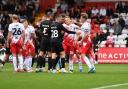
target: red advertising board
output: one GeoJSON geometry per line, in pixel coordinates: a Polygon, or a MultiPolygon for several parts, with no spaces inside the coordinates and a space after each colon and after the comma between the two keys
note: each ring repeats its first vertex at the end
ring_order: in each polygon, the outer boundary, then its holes
{"type": "Polygon", "coordinates": [[[105,63],[110,63],[123,64],[128,64],[128,48],[100,48],[98,52],[98,63],[102,64],[105,63]]]}

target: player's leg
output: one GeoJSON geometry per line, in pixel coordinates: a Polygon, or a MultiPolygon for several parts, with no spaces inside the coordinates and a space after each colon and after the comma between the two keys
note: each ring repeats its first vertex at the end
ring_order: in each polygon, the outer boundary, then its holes
{"type": "Polygon", "coordinates": [[[91,58],[90,59],[90,55],[88,55],[82,54],[82,56],[87,65],[89,69],[88,73],[95,73],[96,72],[95,69],[94,65],[91,58]]]}
{"type": "Polygon", "coordinates": [[[51,52],[49,52],[51,51],[47,52],[48,58],[48,71],[49,73],[52,69],[52,63],[51,52]]]}
{"type": "Polygon", "coordinates": [[[18,69],[21,71],[19,72],[23,72],[23,64],[24,60],[23,55],[23,44],[22,39],[20,42],[19,40],[17,44],[16,45],[17,50],[16,54],[17,52],[18,62],[18,69]]]}
{"type": "Polygon", "coordinates": [[[90,60],[85,54],[81,54],[81,55],[86,63],[87,67],[88,65],[89,70],[93,68],[92,64],[91,64],[90,60]]]}
{"type": "Polygon", "coordinates": [[[65,68],[65,52],[63,51],[60,52],[61,62],[62,67],[61,72],[63,73],[67,73],[66,69],[65,68]]]}
{"type": "Polygon", "coordinates": [[[74,55],[72,50],[70,50],[69,59],[69,72],[72,73],[73,73],[74,68],[73,65],[73,57],[74,55]]]}
{"type": "Polygon", "coordinates": [[[12,59],[13,63],[14,71],[17,72],[18,70],[18,66],[16,54],[16,45],[12,43],[11,44],[10,46],[13,57],[12,56],[13,61],[12,59]]]}
{"type": "Polygon", "coordinates": [[[56,53],[52,53],[52,60],[51,58],[52,62],[52,65],[53,71],[51,72],[56,73],[56,57],[57,57],[56,53]]]}
{"type": "Polygon", "coordinates": [[[93,65],[89,58],[89,56],[91,45],[90,43],[86,43],[86,45],[83,45],[82,48],[82,53],[81,51],[82,54],[81,55],[84,60],[86,63],[89,69],[89,71],[93,69],[93,65]]]}
{"type": "Polygon", "coordinates": [[[32,62],[32,56],[28,54],[24,56],[25,60],[24,61],[24,69],[28,72],[32,72],[32,66],[31,68],[32,62]]]}
{"type": "Polygon", "coordinates": [[[42,71],[42,67],[45,67],[45,57],[44,59],[45,52],[44,51],[40,51],[38,56],[37,59],[36,72],[42,71]]]}
{"type": "Polygon", "coordinates": [[[35,54],[35,47],[31,45],[28,45],[28,58],[27,56],[28,60],[28,69],[29,67],[28,72],[32,72],[33,71],[32,68],[32,59],[35,54]]]}
{"type": "Polygon", "coordinates": [[[92,69],[90,69],[88,73],[95,73],[96,71],[96,69],[94,65],[94,60],[91,54],[89,54],[88,57],[90,60],[91,66],[92,64],[92,69]]]}
{"type": "Polygon", "coordinates": [[[36,72],[38,72],[42,71],[42,70],[45,66],[45,54],[47,50],[47,40],[43,39],[41,41],[40,47],[40,51],[38,56],[37,59],[36,72]]]}
{"type": "Polygon", "coordinates": [[[59,53],[56,58],[55,64],[56,62],[56,67],[57,71],[60,71],[61,67],[61,63],[60,56],[59,53]]]}
{"type": "Polygon", "coordinates": [[[27,65],[28,67],[27,72],[32,72],[33,71],[31,66],[32,64],[32,56],[28,56],[27,59],[27,65]]]}
{"type": "Polygon", "coordinates": [[[81,47],[79,46],[77,42],[75,44],[75,48],[74,52],[76,55],[77,60],[78,58],[78,64],[79,72],[83,72],[82,60],[81,51],[80,52],[81,47]]]}
{"type": "Polygon", "coordinates": [[[82,59],[81,55],[80,55],[76,53],[76,56],[78,60],[78,64],[79,72],[83,72],[82,59]]]}

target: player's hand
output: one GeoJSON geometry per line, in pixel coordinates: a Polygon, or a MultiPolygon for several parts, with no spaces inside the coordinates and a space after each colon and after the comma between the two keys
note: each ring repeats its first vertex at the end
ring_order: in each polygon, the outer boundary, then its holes
{"type": "Polygon", "coordinates": [[[78,45],[81,47],[82,46],[82,42],[80,41],[78,41],[78,45]]]}
{"type": "Polygon", "coordinates": [[[74,48],[75,47],[77,43],[76,39],[73,43],[74,48]]]}
{"type": "Polygon", "coordinates": [[[6,47],[9,48],[9,43],[8,44],[7,42],[6,47]]]}
{"type": "Polygon", "coordinates": [[[76,33],[77,35],[81,35],[81,30],[77,30],[76,33]]]}
{"type": "Polygon", "coordinates": [[[23,50],[26,50],[25,45],[24,43],[23,48],[23,50]]]}

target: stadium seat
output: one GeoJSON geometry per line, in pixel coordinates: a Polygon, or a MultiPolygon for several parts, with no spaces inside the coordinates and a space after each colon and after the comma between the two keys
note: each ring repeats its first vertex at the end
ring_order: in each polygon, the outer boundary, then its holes
{"type": "Polygon", "coordinates": [[[120,47],[124,47],[125,49],[127,42],[127,40],[122,40],[124,41],[120,41],[120,47]]]}
{"type": "Polygon", "coordinates": [[[120,16],[124,17],[128,15],[125,13],[120,13],[120,16]]]}
{"type": "Polygon", "coordinates": [[[119,40],[115,40],[114,45],[114,47],[120,47],[120,41],[119,40]]]}
{"type": "Polygon", "coordinates": [[[118,40],[124,40],[125,39],[125,35],[119,35],[118,38],[118,40]]]}
{"type": "Polygon", "coordinates": [[[124,39],[128,37],[128,34],[122,34],[125,38],[124,39]]]}
{"type": "Polygon", "coordinates": [[[122,32],[122,34],[128,34],[128,29],[123,29],[122,32]]]}
{"type": "Polygon", "coordinates": [[[117,35],[113,35],[114,40],[117,40],[118,39],[117,35]]]}

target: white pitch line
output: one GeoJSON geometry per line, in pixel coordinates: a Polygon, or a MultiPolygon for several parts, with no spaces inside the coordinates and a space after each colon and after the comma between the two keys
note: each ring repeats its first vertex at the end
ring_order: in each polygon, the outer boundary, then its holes
{"type": "Polygon", "coordinates": [[[118,84],[105,86],[101,87],[93,88],[91,89],[103,89],[115,87],[121,86],[128,85],[128,83],[124,83],[122,84],[118,84]]]}

